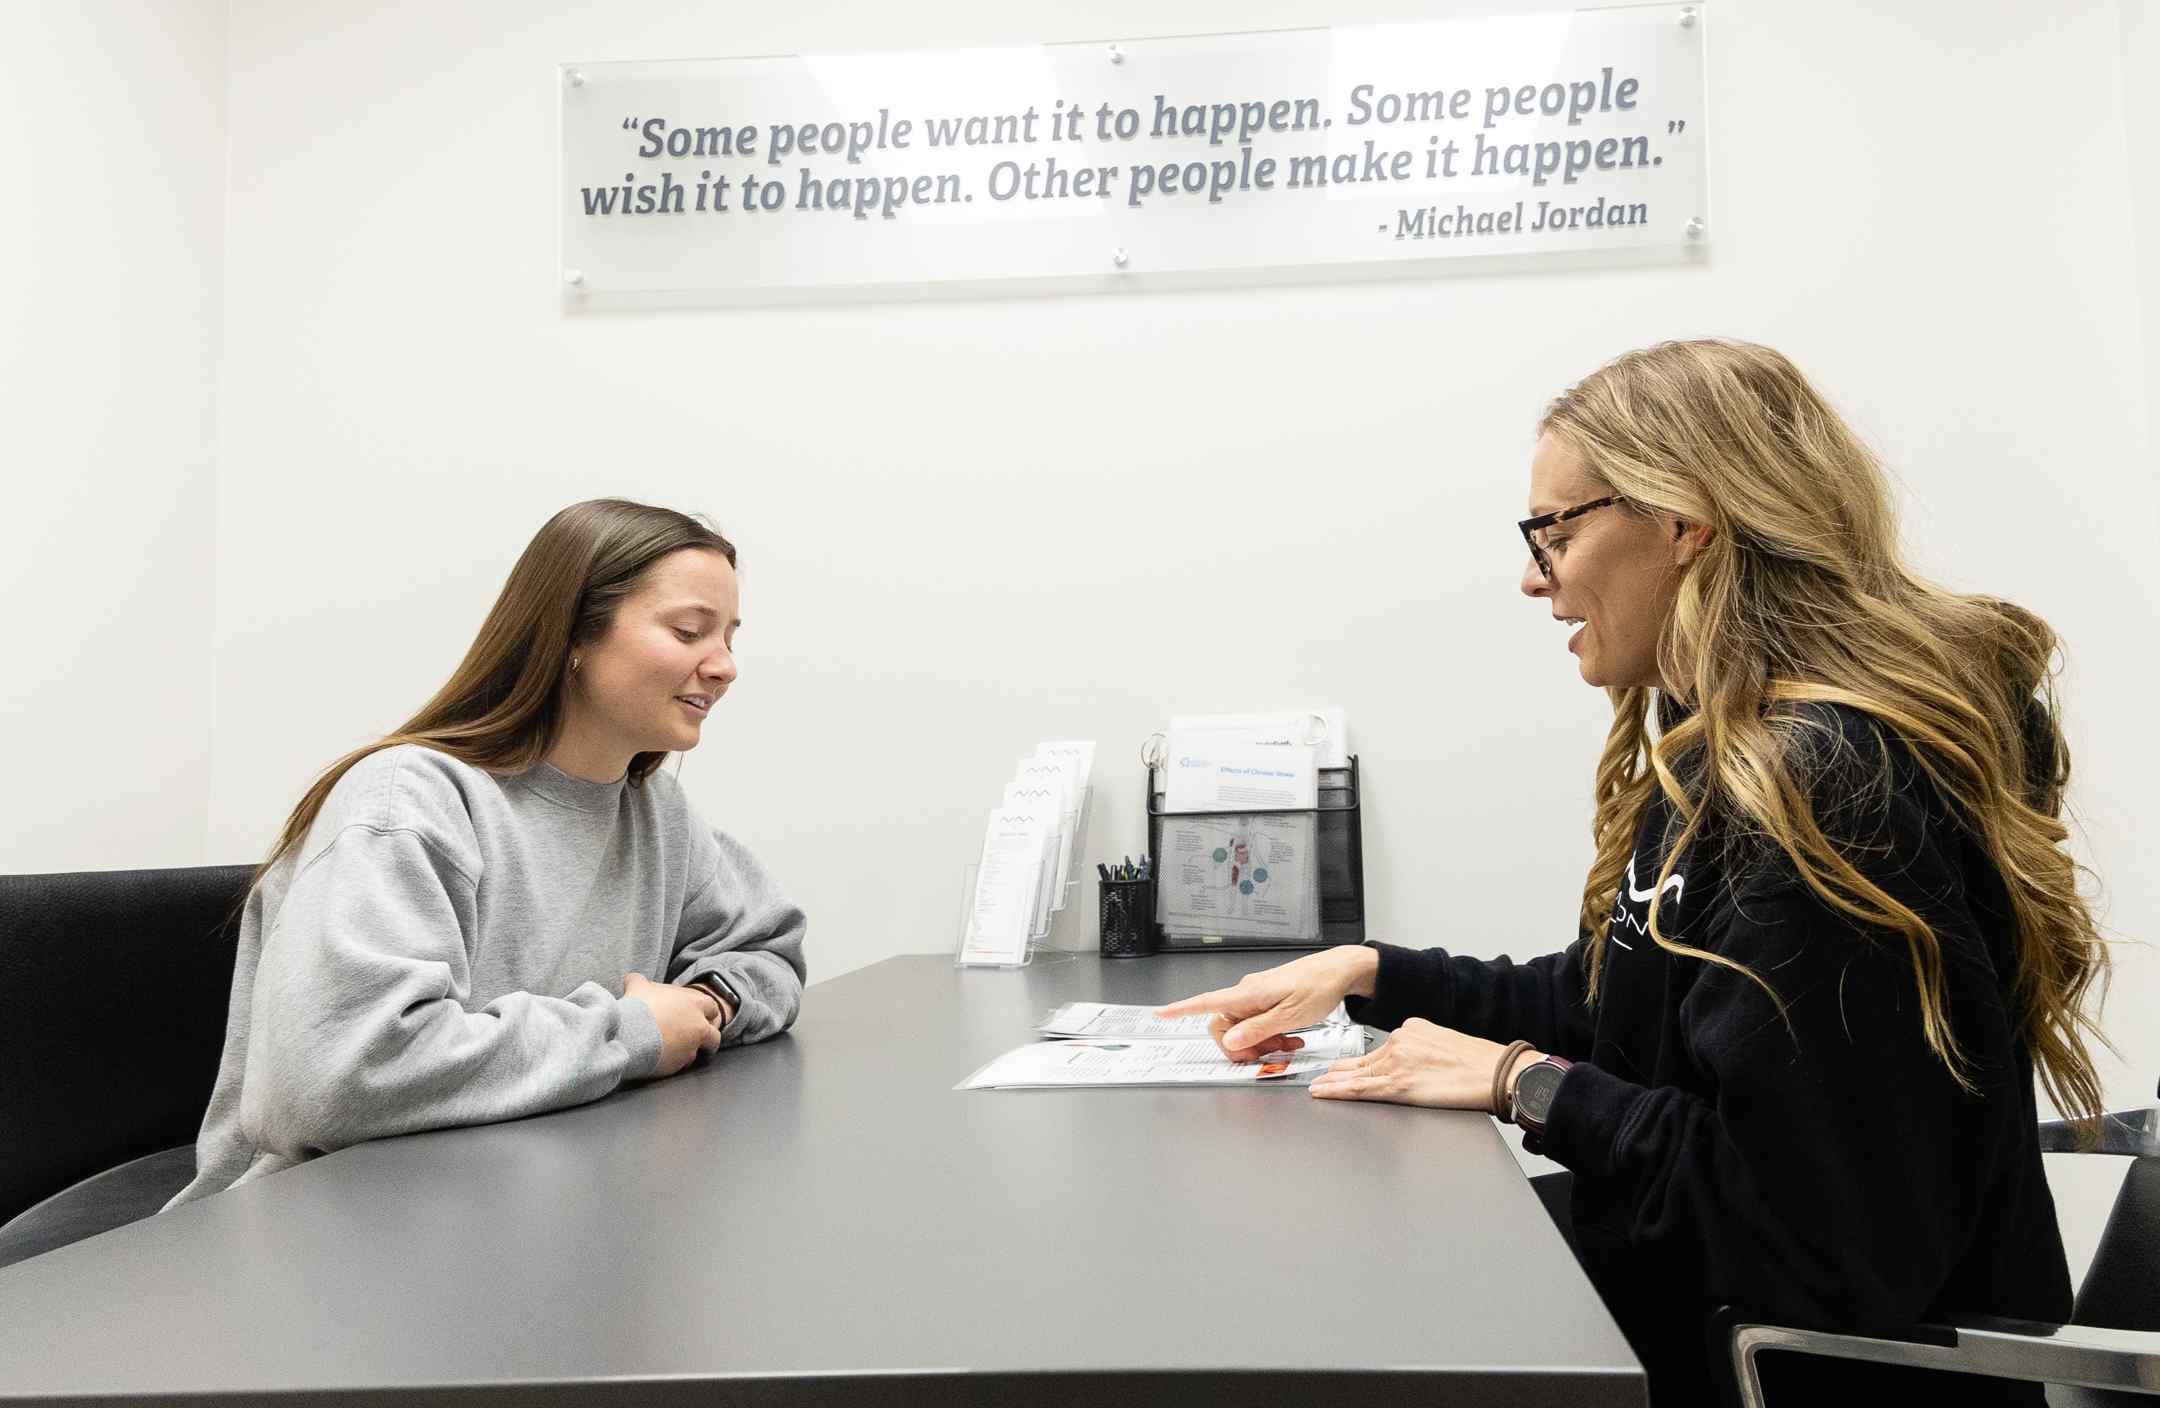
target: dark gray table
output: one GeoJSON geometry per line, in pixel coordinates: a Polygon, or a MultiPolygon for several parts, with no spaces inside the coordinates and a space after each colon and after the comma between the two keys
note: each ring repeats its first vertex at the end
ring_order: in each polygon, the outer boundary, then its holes
{"type": "Polygon", "coordinates": [[[1643,1404],[1641,1369],[1484,1115],[1314,1101],[1297,1089],[956,1092],[950,1088],[1066,998],[1152,1003],[1228,982],[1263,960],[1238,954],[1114,961],[1086,957],[1017,971],[955,970],[946,957],[901,957],[812,988],[791,1036],[724,1054],[709,1067],[542,1118],[365,1144],[0,1272],[0,1397],[334,1404],[386,1401],[509,1404],[1180,1404],[1643,1404]]]}

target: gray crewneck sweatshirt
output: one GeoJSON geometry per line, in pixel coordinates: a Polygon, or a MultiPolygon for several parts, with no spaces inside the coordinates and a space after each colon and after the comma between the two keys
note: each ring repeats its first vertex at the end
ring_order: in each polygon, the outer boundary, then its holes
{"type": "Polygon", "coordinates": [[[802,993],[804,917],[745,848],[701,823],[673,777],[657,771],[640,784],[583,782],[544,764],[516,776],[488,773],[430,749],[404,744],[359,761],[335,785],[304,842],[265,877],[245,903],[220,1072],[197,1144],[197,1175],[171,1207],[359,1141],[431,1128],[503,1120],[593,1100],[656,1069],[662,1043],[650,1008],[620,994],[625,972],[676,983],[717,970],[744,1000],[724,1044],[758,1041],[791,1025],[802,993]]]}

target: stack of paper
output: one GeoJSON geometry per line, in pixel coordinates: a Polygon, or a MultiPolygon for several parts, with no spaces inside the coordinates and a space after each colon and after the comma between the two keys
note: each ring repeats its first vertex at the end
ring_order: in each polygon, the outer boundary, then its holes
{"type": "Polygon", "coordinates": [[[994,1059],[954,1088],[960,1089],[1071,1088],[1186,1085],[1215,1086],[1269,1083],[1306,1084],[1332,1063],[1367,1052],[1375,1034],[1338,1013],[1326,1023],[1294,1033],[1305,1045],[1299,1050],[1248,1063],[1234,1063],[1224,1057],[1206,1029],[1208,1018],[1160,1019],[1149,1008],[1073,1002],[1058,1009],[1038,1028],[1055,1039],[1025,1045],[994,1059]]]}
{"type": "MultiPolygon", "coordinates": [[[[1053,1038],[1115,1038],[1211,1040],[1209,1014],[1175,1018],[1160,1018],[1149,1007],[1088,1002],[1067,1002],[1052,1010],[1035,1028],[1043,1036],[1053,1038]]],[[[1344,1004],[1340,1004],[1321,1022],[1292,1033],[1301,1036],[1328,1028],[1354,1026],[1344,1004]]]]}
{"type": "Polygon", "coordinates": [[[958,957],[963,964],[1015,965],[1027,960],[1030,942],[1047,936],[1051,913],[1063,908],[1074,855],[1084,833],[1094,744],[1090,741],[1044,742],[1018,764],[998,808],[989,813],[958,957]]]}

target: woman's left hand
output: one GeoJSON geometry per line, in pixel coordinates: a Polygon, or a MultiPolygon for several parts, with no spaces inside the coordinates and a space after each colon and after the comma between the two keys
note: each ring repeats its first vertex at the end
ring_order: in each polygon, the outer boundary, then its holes
{"type": "MultiPolygon", "coordinates": [[[[1429,1107],[1490,1111],[1495,1070],[1506,1047],[1414,1017],[1393,1033],[1380,1048],[1363,1056],[1334,1063],[1311,1084],[1310,1093],[1314,1098],[1381,1101],[1429,1107]]],[[[1517,1058],[1517,1069],[1543,1058],[1537,1051],[1525,1051],[1517,1058]]]]}

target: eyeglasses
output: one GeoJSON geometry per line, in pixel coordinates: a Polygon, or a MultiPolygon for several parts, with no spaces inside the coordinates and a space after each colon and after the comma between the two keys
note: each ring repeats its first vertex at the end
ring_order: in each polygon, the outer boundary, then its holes
{"type": "Polygon", "coordinates": [[[1614,495],[1568,508],[1522,520],[1518,525],[1532,557],[1545,581],[1551,585],[1557,585],[1552,562],[1546,543],[1539,536],[1552,526],[1603,507],[1623,502],[1622,496],[1614,495]]]}

